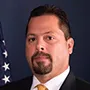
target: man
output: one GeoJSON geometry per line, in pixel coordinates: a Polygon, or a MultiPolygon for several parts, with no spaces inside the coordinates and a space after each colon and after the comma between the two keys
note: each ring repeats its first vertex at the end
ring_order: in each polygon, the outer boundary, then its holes
{"type": "Polygon", "coordinates": [[[30,16],[28,22],[26,30],[26,57],[33,74],[33,76],[25,78],[25,79],[15,82],[14,82],[3,87],[0,90],[14,90],[12,89],[21,90],[90,90],[90,84],[86,82],[81,80],[74,76],[70,69],[69,62],[69,58],[73,51],[74,41],[71,35],[70,26],[69,27],[69,22],[66,15],[64,11],[54,6],[44,5],[45,6],[40,6],[36,8],[32,11],[30,16]],[[41,85],[40,87],[45,87],[45,89],[39,89],[39,84],[40,85],[41,85]]]}

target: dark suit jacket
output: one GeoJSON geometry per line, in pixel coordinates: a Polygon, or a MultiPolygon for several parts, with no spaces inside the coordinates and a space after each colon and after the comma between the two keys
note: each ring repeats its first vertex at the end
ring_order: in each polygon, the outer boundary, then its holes
{"type": "MultiPolygon", "coordinates": [[[[79,79],[74,76],[72,72],[70,72],[63,84],[60,89],[61,90],[90,90],[90,84],[85,81],[79,79]]],[[[32,76],[30,77],[28,77],[24,79],[20,80],[16,82],[13,82],[2,87],[0,87],[0,90],[30,90],[30,88],[32,84],[32,76]]],[[[58,79],[58,81],[59,81],[59,80],[58,79]]]]}

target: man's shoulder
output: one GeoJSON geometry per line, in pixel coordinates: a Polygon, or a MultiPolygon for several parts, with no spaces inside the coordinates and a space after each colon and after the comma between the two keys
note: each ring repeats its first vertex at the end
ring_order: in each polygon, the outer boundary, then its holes
{"type": "Polygon", "coordinates": [[[26,83],[30,83],[32,80],[32,76],[27,76],[29,77],[26,77],[22,79],[15,82],[15,83],[19,84],[20,83],[25,84],[26,83]]]}
{"type": "Polygon", "coordinates": [[[32,82],[32,76],[28,76],[30,77],[26,77],[20,80],[16,81],[14,81],[1,87],[0,86],[0,90],[13,90],[14,89],[19,90],[23,89],[21,90],[29,90],[32,82]]]}
{"type": "Polygon", "coordinates": [[[79,78],[76,78],[76,87],[77,89],[75,90],[90,90],[90,83],[86,81],[79,78]]]}

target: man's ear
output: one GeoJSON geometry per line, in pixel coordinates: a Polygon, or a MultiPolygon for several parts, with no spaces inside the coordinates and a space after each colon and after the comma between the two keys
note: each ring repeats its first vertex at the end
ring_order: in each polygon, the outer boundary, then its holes
{"type": "Polygon", "coordinates": [[[74,42],[73,38],[69,38],[67,41],[67,45],[69,54],[72,54],[74,45],[74,42]]]}

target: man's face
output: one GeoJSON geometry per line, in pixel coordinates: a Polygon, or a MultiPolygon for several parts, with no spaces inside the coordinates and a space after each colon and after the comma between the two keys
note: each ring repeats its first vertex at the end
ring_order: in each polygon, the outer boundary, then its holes
{"type": "Polygon", "coordinates": [[[26,40],[26,57],[29,64],[33,73],[35,74],[42,75],[50,74],[50,73],[54,75],[57,75],[63,72],[68,66],[69,60],[69,56],[72,52],[73,46],[73,39],[71,38],[66,41],[65,38],[64,34],[61,29],[60,31],[59,25],[59,21],[57,17],[53,15],[44,15],[36,17],[31,18],[31,19],[28,25],[28,30],[26,40]]]}

